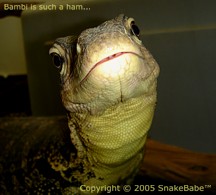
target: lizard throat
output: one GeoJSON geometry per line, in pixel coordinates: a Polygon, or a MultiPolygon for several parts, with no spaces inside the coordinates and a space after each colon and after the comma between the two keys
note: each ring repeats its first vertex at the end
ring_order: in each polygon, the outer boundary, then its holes
{"type": "Polygon", "coordinates": [[[88,72],[81,81],[80,84],[82,84],[88,77],[95,68],[102,64],[106,62],[114,59],[126,54],[132,54],[142,59],[144,59],[143,57],[138,54],[137,53],[128,51],[129,52],[119,52],[111,55],[105,58],[104,58],[95,64],[94,65],[88,72]]]}

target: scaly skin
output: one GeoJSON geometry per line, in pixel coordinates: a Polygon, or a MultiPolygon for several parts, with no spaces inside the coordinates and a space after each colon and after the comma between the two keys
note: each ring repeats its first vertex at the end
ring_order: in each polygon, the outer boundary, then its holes
{"type": "MultiPolygon", "coordinates": [[[[152,56],[145,48],[139,38],[138,32],[133,19],[120,15],[116,18],[106,22],[95,28],[88,29],[82,32],[78,38],[66,37],[57,39],[50,51],[55,63],[60,69],[62,85],[61,95],[64,106],[69,111],[68,118],[69,127],[71,132],[71,139],[77,150],[77,158],[73,161],[71,161],[69,167],[83,167],[83,172],[72,175],[79,182],[86,186],[100,186],[116,184],[130,183],[138,169],[143,159],[144,151],[143,151],[148,131],[150,127],[154,113],[156,98],[156,84],[159,71],[158,65],[152,56]]],[[[71,188],[66,189],[71,192],[79,189],[71,188]]]]}

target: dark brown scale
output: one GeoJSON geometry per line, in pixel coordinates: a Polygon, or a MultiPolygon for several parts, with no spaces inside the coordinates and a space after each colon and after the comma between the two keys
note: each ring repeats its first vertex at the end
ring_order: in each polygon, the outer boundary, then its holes
{"type": "MultiPolygon", "coordinates": [[[[0,119],[0,126],[1,138],[0,147],[1,151],[0,160],[0,195],[13,194],[57,194],[61,194],[64,189],[72,185],[72,183],[62,178],[59,171],[54,170],[48,160],[51,155],[57,160],[55,161],[56,165],[67,162],[69,161],[71,153],[75,153],[76,151],[71,142],[68,128],[67,127],[67,120],[60,116],[57,121],[51,118],[28,118],[18,119],[4,118],[0,119]]],[[[81,185],[74,180],[73,186],[77,186],[81,185]]]]}

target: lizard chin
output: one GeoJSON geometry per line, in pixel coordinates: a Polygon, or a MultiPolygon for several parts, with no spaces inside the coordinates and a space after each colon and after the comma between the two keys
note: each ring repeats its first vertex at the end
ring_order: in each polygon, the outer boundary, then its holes
{"type": "Polygon", "coordinates": [[[84,77],[81,81],[80,84],[82,84],[84,82],[94,69],[104,63],[119,57],[126,54],[131,54],[137,56],[137,57],[143,59],[144,61],[144,58],[140,55],[134,52],[129,51],[126,51],[122,52],[118,52],[108,56],[109,57],[106,57],[101,60],[95,64],[93,66],[84,77]]]}

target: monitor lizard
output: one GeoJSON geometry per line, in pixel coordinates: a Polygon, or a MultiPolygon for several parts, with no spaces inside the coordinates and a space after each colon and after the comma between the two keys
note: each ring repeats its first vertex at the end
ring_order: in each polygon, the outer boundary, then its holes
{"type": "MultiPolygon", "coordinates": [[[[17,131],[17,138],[7,143],[0,158],[1,172],[1,191],[7,193],[28,194],[89,194],[92,186],[98,187],[91,194],[103,193],[107,186],[116,185],[130,184],[139,169],[144,157],[144,147],[149,129],[153,118],[157,96],[157,78],[159,74],[159,66],[148,50],[144,47],[140,38],[139,29],[134,19],[121,14],[115,18],[107,21],[96,27],[84,30],[78,37],[70,36],[57,38],[49,51],[55,66],[59,69],[61,81],[61,96],[63,104],[67,111],[68,128],[61,129],[57,122],[62,123],[63,119],[58,119],[53,129],[46,129],[41,121],[33,120],[33,127],[26,125],[25,129],[32,129],[21,133],[17,131]]],[[[10,121],[8,118],[1,128],[10,129],[10,121]]],[[[19,124],[19,118],[16,123],[19,124]]]]}

